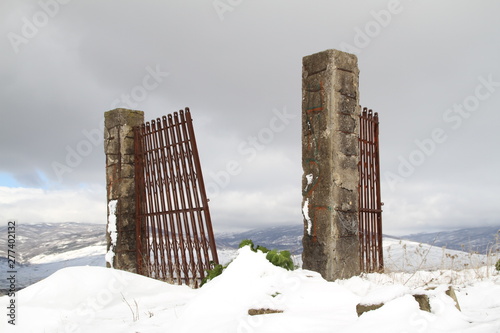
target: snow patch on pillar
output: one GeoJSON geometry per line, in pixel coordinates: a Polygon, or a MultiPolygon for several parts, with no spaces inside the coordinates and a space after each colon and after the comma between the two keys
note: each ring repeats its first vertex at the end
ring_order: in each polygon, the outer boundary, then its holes
{"type": "Polygon", "coordinates": [[[312,222],[309,216],[309,199],[307,198],[304,202],[302,209],[302,211],[303,215],[307,222],[307,232],[309,236],[311,236],[312,228],[312,222]]]}
{"type": "Polygon", "coordinates": [[[117,241],[116,208],[118,200],[111,200],[108,204],[108,211],[109,211],[107,227],[107,231],[110,236],[111,242],[109,249],[105,256],[106,262],[110,264],[111,268],[113,268],[113,261],[115,254],[114,250],[116,246],[117,241]]]}

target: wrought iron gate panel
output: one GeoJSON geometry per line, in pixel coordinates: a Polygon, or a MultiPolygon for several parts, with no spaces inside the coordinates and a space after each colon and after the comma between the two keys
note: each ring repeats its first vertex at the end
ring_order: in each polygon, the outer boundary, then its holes
{"type": "Polygon", "coordinates": [[[380,168],[379,145],[379,122],[378,113],[373,113],[371,109],[363,108],[360,118],[360,134],[359,141],[360,159],[358,165],[360,177],[358,189],[359,193],[359,229],[360,251],[360,264],[362,272],[378,272],[383,270],[382,219],[382,207],[380,185],[380,168]]]}
{"type": "Polygon", "coordinates": [[[208,205],[190,111],[186,109],[154,120],[134,129],[135,146],[136,208],[137,225],[136,238],[138,252],[137,261],[139,273],[157,279],[180,284],[184,283],[196,287],[205,276],[205,271],[211,268],[218,260],[208,205]]]}

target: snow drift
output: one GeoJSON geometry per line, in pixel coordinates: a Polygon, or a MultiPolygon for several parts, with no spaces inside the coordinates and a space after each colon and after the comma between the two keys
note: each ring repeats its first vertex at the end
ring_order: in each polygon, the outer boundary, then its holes
{"type": "MultiPolygon", "coordinates": [[[[16,326],[8,325],[5,319],[0,323],[1,332],[138,332],[142,333],[165,332],[384,332],[498,332],[500,327],[500,276],[490,267],[472,270],[423,272],[407,273],[369,274],[329,283],[315,272],[299,269],[290,271],[274,266],[259,252],[255,253],[246,247],[239,250],[236,258],[221,275],[197,290],[184,286],[171,285],[127,272],[99,267],[76,267],[64,268],[47,278],[17,293],[17,303],[19,308],[16,326]],[[433,309],[431,313],[422,311],[411,294],[416,291],[427,292],[433,309]],[[357,316],[356,305],[360,303],[385,302],[381,308],[357,316]],[[443,293],[450,283],[454,285],[463,312],[457,310],[452,300],[443,293]],[[280,313],[251,316],[247,312],[251,309],[272,309],[284,311],[280,313]],[[426,291],[429,286],[436,287],[433,291],[426,291]]],[[[0,307],[6,309],[8,297],[0,297],[0,307]]]]}

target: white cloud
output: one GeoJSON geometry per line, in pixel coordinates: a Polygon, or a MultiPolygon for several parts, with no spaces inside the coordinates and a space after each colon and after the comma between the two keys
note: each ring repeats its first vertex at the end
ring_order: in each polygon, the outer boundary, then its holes
{"type": "Polygon", "coordinates": [[[16,219],[19,223],[50,222],[73,222],[106,223],[106,193],[103,187],[96,186],[78,189],[54,190],[46,190],[35,188],[19,188],[0,187],[0,220],[5,222],[10,219],[16,219]]]}
{"type": "Polygon", "coordinates": [[[410,183],[400,186],[397,191],[383,194],[383,232],[387,234],[398,235],[421,232],[433,232],[448,229],[458,229],[462,227],[493,225],[498,225],[499,208],[498,201],[497,188],[494,183],[490,187],[476,188],[464,182],[458,182],[454,184],[441,182],[423,182],[419,184],[410,183]]]}
{"type": "MultiPolygon", "coordinates": [[[[342,42],[354,44],[357,28],[364,29],[374,18],[372,13],[387,8],[387,0],[360,3],[345,1],[321,1],[313,7],[306,1],[250,1],[238,6],[221,22],[210,1],[106,1],[68,1],[16,54],[8,38],[0,38],[0,97],[3,111],[0,126],[0,174],[7,174],[24,188],[1,191],[0,217],[22,219],[29,222],[70,220],[104,222],[106,206],[104,190],[83,190],[80,184],[104,184],[105,167],[102,144],[94,144],[92,151],[57,184],[52,162],[66,163],[70,149],[75,149],[87,137],[82,133],[100,128],[103,114],[115,100],[142,82],[146,67],[158,67],[171,74],[137,106],[147,120],[191,106],[206,183],[214,181],[210,174],[225,170],[229,161],[238,161],[242,170],[212,199],[214,224],[250,227],[254,224],[302,221],[300,200],[301,174],[301,60],[303,56],[331,48],[340,48],[342,42]],[[274,107],[281,111],[285,105],[290,114],[298,115],[249,163],[254,151],[244,145],[250,136],[266,138],[274,107]],[[39,190],[35,188],[61,188],[65,190],[39,190]]],[[[392,193],[384,190],[386,231],[409,228],[452,227],[459,224],[490,223],[492,216],[500,216],[493,184],[499,184],[499,159],[497,154],[500,90],[484,101],[457,130],[450,129],[442,119],[445,111],[474,93],[480,76],[500,81],[499,20],[495,17],[500,9],[500,2],[457,2],[448,0],[432,6],[423,2],[401,1],[402,9],[358,54],[360,73],[360,103],[380,113],[382,172],[397,172],[400,156],[407,158],[416,149],[415,140],[427,139],[434,128],[442,126],[449,138],[392,193]],[[442,183],[439,187],[427,185],[417,190],[419,184],[442,183]],[[464,179],[474,180],[461,186],[464,179]]],[[[24,16],[30,21],[41,8],[37,0],[21,1],[0,1],[0,35],[23,32],[24,16]]],[[[0,186],[13,186],[0,178],[0,186]]]]}
{"type": "Polygon", "coordinates": [[[302,225],[301,204],[300,192],[297,192],[295,187],[287,187],[280,190],[258,191],[227,191],[223,192],[215,199],[209,203],[211,212],[213,227],[218,232],[223,231],[241,229],[249,229],[284,224],[288,225],[293,224],[302,225]]]}

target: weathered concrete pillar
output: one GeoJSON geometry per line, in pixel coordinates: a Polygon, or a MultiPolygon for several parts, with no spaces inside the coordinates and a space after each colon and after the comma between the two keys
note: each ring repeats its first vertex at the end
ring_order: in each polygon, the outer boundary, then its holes
{"type": "Polygon", "coordinates": [[[136,259],[135,194],[134,159],[134,142],[133,127],[144,123],[144,112],[125,109],[115,109],[105,113],[104,146],[106,157],[106,172],[108,215],[106,236],[107,240],[107,251],[106,258],[107,266],[136,273],[137,269],[136,259]]]}
{"type": "Polygon", "coordinates": [[[358,161],[359,105],[358,83],[359,73],[356,56],[336,50],[327,50],[303,58],[302,99],[302,159],[303,173],[302,182],[303,196],[302,209],[304,218],[303,257],[303,268],[319,272],[326,280],[331,281],[341,278],[347,278],[360,274],[358,227],[358,161]]]}

